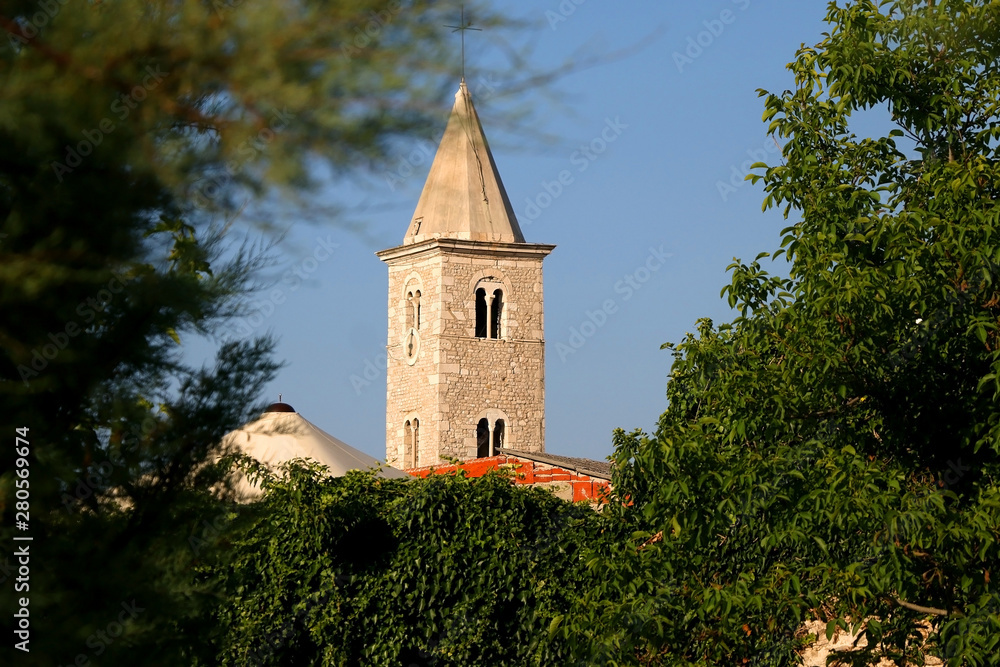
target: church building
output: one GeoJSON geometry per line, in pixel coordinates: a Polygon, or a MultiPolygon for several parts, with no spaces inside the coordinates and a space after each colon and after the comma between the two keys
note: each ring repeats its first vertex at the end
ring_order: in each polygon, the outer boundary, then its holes
{"type": "Polygon", "coordinates": [[[415,210],[400,245],[376,253],[388,266],[388,345],[386,432],[386,461],[403,470],[441,464],[448,458],[465,461],[498,455],[502,448],[537,454],[545,451],[544,323],[542,262],[555,246],[526,242],[509,200],[464,79],[455,96],[454,106],[415,210]]]}
{"type": "MultiPolygon", "coordinates": [[[[605,503],[613,472],[608,462],[545,453],[545,359],[542,261],[556,246],[527,242],[519,227],[464,79],[417,205],[401,244],[376,254],[389,267],[387,369],[386,466],[325,432],[278,400],[257,420],[227,435],[226,443],[271,466],[295,458],[310,458],[326,466],[335,477],[355,469],[376,469],[379,476],[389,478],[425,477],[461,469],[468,477],[479,477],[499,468],[509,470],[512,482],[545,488],[564,500],[605,503]]],[[[242,490],[249,498],[260,492],[248,486],[242,490]]]]}

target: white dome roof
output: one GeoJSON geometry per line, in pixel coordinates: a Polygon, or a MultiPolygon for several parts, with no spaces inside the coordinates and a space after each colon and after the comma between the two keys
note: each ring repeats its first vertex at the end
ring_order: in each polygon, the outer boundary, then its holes
{"type": "MultiPolygon", "coordinates": [[[[289,406],[285,406],[288,411],[271,411],[263,413],[260,418],[226,435],[223,440],[223,445],[236,447],[243,453],[271,467],[296,458],[311,459],[329,468],[331,476],[343,476],[350,470],[366,470],[381,466],[378,475],[384,478],[410,478],[406,473],[386,465],[377,459],[356,449],[327,433],[294,411],[289,406]]],[[[240,491],[260,493],[242,479],[238,486],[240,491]]],[[[276,404],[273,408],[284,404],[276,404]]]]}

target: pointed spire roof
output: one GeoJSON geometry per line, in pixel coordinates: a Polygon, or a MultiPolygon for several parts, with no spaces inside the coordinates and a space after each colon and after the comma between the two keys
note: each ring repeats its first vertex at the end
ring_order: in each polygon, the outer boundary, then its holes
{"type": "Polygon", "coordinates": [[[464,78],[455,97],[455,103],[403,243],[408,245],[434,238],[446,238],[493,242],[524,243],[524,238],[502,182],[464,78]]]}

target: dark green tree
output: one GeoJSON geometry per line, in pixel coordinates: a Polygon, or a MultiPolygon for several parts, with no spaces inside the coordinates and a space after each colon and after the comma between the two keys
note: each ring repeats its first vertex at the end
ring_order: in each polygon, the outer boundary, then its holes
{"type": "MultiPolygon", "coordinates": [[[[264,261],[260,247],[232,243],[225,232],[246,197],[308,186],[307,160],[323,160],[337,172],[380,164],[395,141],[437,121],[443,78],[445,24],[453,21],[453,7],[432,3],[311,1],[247,3],[218,0],[118,0],[104,3],[6,0],[0,3],[0,405],[4,450],[0,475],[0,597],[3,664],[190,664],[208,645],[204,617],[220,600],[211,582],[194,580],[194,563],[208,556],[197,548],[209,526],[233,526],[226,507],[207,490],[225,473],[212,464],[220,437],[255,411],[260,386],[275,372],[268,339],[222,344],[215,366],[199,369],[182,365],[178,343],[200,334],[225,340],[230,316],[243,312],[255,269],[264,261]],[[30,591],[15,591],[14,535],[30,535],[30,591]],[[21,597],[30,599],[30,654],[12,648],[21,597]],[[29,530],[16,528],[17,502],[30,503],[29,530]],[[27,457],[14,448],[18,428],[29,442],[27,457]]],[[[477,23],[494,24],[494,17],[479,11],[477,23]]]]}
{"type": "Polygon", "coordinates": [[[850,664],[875,665],[882,655],[900,664],[922,664],[923,655],[940,655],[951,665],[1000,665],[1000,600],[996,581],[1000,560],[1000,220],[1000,112],[1000,4],[980,1],[860,1],[830,4],[827,37],[814,47],[802,47],[789,67],[796,85],[779,95],[762,92],[770,131],[784,146],[781,164],[758,166],[767,208],[780,206],[793,221],[772,258],[787,260],[788,277],[769,274],[757,260],[732,264],[732,282],[723,292],[740,316],[718,328],[706,320],[678,346],[666,391],[670,402],[653,436],[619,433],[616,442],[618,514],[640,533],[636,543],[663,537],[608,568],[621,573],[590,598],[608,609],[599,628],[571,616],[566,633],[579,632],[583,654],[629,646],[647,663],[682,665],[795,665],[803,621],[818,617],[834,630],[860,631],[867,647],[851,656],[850,664]],[[886,120],[885,134],[862,138],[851,131],[860,112],[886,120]]]}

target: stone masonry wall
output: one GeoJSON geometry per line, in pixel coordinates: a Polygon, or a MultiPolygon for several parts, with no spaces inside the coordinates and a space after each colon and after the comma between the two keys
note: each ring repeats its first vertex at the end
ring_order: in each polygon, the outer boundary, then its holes
{"type": "Polygon", "coordinates": [[[544,452],[544,364],[542,260],[547,251],[526,256],[510,253],[492,244],[481,244],[473,254],[440,247],[389,260],[389,287],[386,458],[399,467],[415,467],[411,453],[403,450],[405,420],[417,416],[420,421],[418,466],[438,464],[440,455],[465,460],[476,457],[476,425],[481,417],[505,418],[505,446],[536,452],[544,452]],[[475,338],[475,288],[481,281],[502,285],[505,303],[501,320],[501,340],[475,338]],[[406,292],[418,285],[421,291],[420,343],[415,363],[408,363],[406,351],[406,292]]]}
{"type": "Polygon", "coordinates": [[[425,465],[436,462],[437,457],[425,458],[437,450],[438,442],[433,439],[430,424],[431,409],[437,403],[437,389],[429,384],[429,378],[436,374],[435,359],[439,357],[440,333],[438,287],[439,270],[435,271],[434,262],[425,257],[415,263],[390,264],[389,271],[387,359],[387,394],[386,459],[389,464],[401,468],[413,466],[412,453],[403,450],[405,420],[416,416],[421,421],[417,465],[425,465]],[[408,329],[406,325],[406,290],[408,286],[421,289],[421,325],[419,329],[419,346],[414,365],[409,364],[405,348],[408,329]]]}

